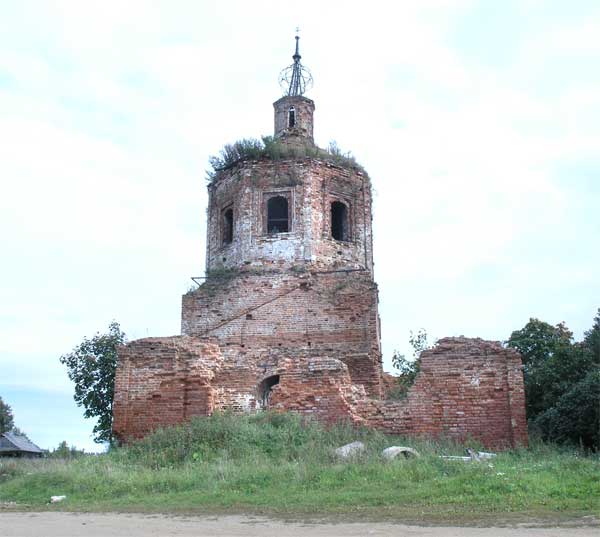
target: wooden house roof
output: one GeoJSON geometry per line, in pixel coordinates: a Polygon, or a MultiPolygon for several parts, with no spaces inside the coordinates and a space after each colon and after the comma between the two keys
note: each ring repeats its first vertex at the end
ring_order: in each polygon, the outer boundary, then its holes
{"type": "Polygon", "coordinates": [[[24,452],[28,453],[43,454],[42,450],[24,436],[17,435],[11,432],[7,432],[0,435],[0,456],[4,453],[24,452]]]}

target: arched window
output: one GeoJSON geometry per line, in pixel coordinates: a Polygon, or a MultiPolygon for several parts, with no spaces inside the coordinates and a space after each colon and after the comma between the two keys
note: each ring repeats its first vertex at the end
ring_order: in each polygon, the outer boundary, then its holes
{"type": "Polygon", "coordinates": [[[296,118],[295,109],[294,107],[290,107],[288,113],[288,128],[294,128],[296,123],[296,118]]]}
{"type": "Polygon", "coordinates": [[[269,199],[267,203],[267,231],[269,234],[276,233],[288,232],[289,228],[288,211],[288,201],[286,197],[282,196],[274,196],[269,199]]]}
{"type": "Polygon", "coordinates": [[[232,242],[233,236],[233,208],[228,208],[223,211],[222,216],[222,242],[224,245],[232,242]]]}
{"type": "Polygon", "coordinates": [[[333,239],[344,241],[349,241],[348,211],[347,206],[343,203],[338,201],[331,202],[331,235],[333,239]]]}
{"type": "Polygon", "coordinates": [[[270,405],[271,396],[272,390],[275,385],[279,384],[280,380],[280,375],[274,375],[263,380],[260,384],[258,388],[258,400],[260,407],[264,409],[268,409],[270,405]]]}

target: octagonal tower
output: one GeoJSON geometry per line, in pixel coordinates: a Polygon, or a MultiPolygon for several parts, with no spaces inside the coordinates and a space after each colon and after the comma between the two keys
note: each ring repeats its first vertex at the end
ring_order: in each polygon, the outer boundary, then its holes
{"type": "MultiPolygon", "coordinates": [[[[337,163],[313,145],[309,137],[304,134],[306,127],[277,130],[276,145],[282,145],[281,152],[298,156],[244,160],[219,173],[208,187],[209,193],[206,268],[208,273],[224,269],[264,269],[268,267],[283,269],[347,269],[372,271],[371,187],[369,178],[364,172],[349,163],[337,163]]],[[[312,116],[303,120],[312,127],[312,116]]]]}

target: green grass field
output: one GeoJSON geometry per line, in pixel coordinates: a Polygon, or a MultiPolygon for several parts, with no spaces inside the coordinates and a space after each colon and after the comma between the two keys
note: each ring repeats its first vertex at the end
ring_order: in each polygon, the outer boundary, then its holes
{"type": "Polygon", "coordinates": [[[46,459],[34,460],[0,459],[0,502],[16,502],[17,508],[101,511],[184,512],[255,512],[293,516],[316,515],[352,515],[362,517],[392,517],[405,520],[470,520],[479,518],[521,516],[543,518],[598,515],[600,503],[600,460],[597,455],[583,455],[575,450],[540,444],[527,449],[501,453],[491,461],[467,463],[440,459],[441,454],[462,455],[464,447],[456,444],[392,437],[372,431],[359,431],[343,425],[328,429],[314,422],[306,422],[297,416],[285,414],[264,414],[249,416],[224,415],[194,419],[191,424],[159,431],[140,442],[99,455],[67,460],[46,459]],[[333,453],[334,448],[358,439],[366,443],[367,451],[353,461],[339,461],[333,453]],[[421,458],[384,461],[380,454],[382,449],[393,445],[408,445],[421,452],[421,458]],[[50,495],[67,495],[65,502],[47,506],[50,495]]]}

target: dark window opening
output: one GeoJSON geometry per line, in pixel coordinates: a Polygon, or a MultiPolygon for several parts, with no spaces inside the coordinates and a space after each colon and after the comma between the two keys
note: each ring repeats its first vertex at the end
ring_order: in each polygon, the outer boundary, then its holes
{"type": "Polygon", "coordinates": [[[280,375],[274,375],[265,379],[260,383],[258,391],[258,402],[261,408],[265,409],[269,408],[272,394],[272,390],[275,385],[279,384],[280,380],[280,375]]]}
{"type": "Polygon", "coordinates": [[[288,127],[290,128],[294,128],[296,123],[296,119],[295,110],[292,106],[289,110],[288,115],[288,127]]]}
{"type": "Polygon", "coordinates": [[[233,238],[233,209],[229,208],[223,212],[222,231],[222,243],[227,244],[231,243],[233,238]]]}
{"type": "Polygon", "coordinates": [[[282,196],[276,196],[269,199],[267,203],[267,231],[269,234],[276,233],[288,232],[288,199],[282,196]]]}
{"type": "Polygon", "coordinates": [[[349,240],[348,225],[348,207],[343,203],[335,200],[331,205],[331,232],[332,238],[342,241],[346,241],[349,240]]]}

